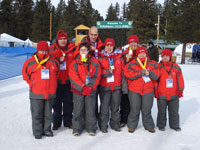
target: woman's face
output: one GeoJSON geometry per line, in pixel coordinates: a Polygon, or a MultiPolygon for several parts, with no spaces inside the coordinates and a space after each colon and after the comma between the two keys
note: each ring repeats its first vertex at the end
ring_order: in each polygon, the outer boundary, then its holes
{"type": "Polygon", "coordinates": [[[58,40],[58,43],[60,47],[65,47],[67,45],[67,41],[68,41],[66,38],[62,38],[58,40]]]}
{"type": "Polygon", "coordinates": [[[106,45],[105,47],[105,51],[108,53],[112,53],[114,48],[112,45],[106,45]]]}
{"type": "Polygon", "coordinates": [[[163,62],[169,62],[170,61],[170,57],[166,55],[165,54],[162,58],[163,62]]]}
{"type": "Polygon", "coordinates": [[[146,53],[143,52],[138,54],[138,58],[146,58],[146,53]]]}
{"type": "Polygon", "coordinates": [[[80,53],[81,57],[83,54],[87,57],[89,52],[88,48],[84,46],[83,45],[80,49],[80,53]]]}

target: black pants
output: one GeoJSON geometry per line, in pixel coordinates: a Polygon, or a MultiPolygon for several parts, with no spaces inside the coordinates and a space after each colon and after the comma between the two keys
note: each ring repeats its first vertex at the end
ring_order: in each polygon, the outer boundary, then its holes
{"type": "Polygon", "coordinates": [[[51,131],[52,113],[52,106],[53,100],[35,99],[30,99],[30,106],[32,118],[32,125],[33,135],[36,136],[40,136],[44,133],[51,131]]]}
{"type": "Polygon", "coordinates": [[[179,100],[178,98],[173,100],[168,101],[164,99],[158,99],[157,104],[158,108],[157,125],[158,127],[162,127],[161,128],[166,126],[166,120],[167,122],[166,114],[167,108],[168,106],[169,122],[169,126],[172,128],[179,128],[179,100]]]}
{"type": "Polygon", "coordinates": [[[63,84],[58,84],[56,94],[56,98],[53,104],[53,111],[54,109],[53,116],[53,124],[57,126],[61,126],[63,120],[63,124],[65,127],[69,127],[72,123],[72,112],[73,108],[72,95],[70,84],[66,84],[62,85],[63,84]]]}
{"type": "Polygon", "coordinates": [[[119,121],[122,123],[126,123],[127,124],[128,117],[130,110],[130,103],[128,98],[128,94],[122,94],[121,102],[120,107],[121,120],[119,121]]]}

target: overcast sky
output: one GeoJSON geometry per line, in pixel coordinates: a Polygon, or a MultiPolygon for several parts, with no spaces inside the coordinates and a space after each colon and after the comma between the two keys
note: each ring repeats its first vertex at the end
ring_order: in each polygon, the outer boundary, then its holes
{"type": "MultiPolygon", "coordinates": [[[[121,7],[122,7],[124,2],[127,4],[127,2],[128,4],[130,0],[91,0],[92,6],[93,8],[98,10],[99,12],[104,18],[105,19],[108,7],[109,7],[111,3],[112,3],[114,6],[116,2],[118,2],[120,6],[121,7]]],[[[52,4],[56,7],[60,0],[51,0],[52,4]]],[[[164,0],[157,0],[157,2],[159,2],[161,4],[165,3],[164,2],[164,0]]],[[[65,0],[66,4],[68,1],[69,0],[65,0]]]]}

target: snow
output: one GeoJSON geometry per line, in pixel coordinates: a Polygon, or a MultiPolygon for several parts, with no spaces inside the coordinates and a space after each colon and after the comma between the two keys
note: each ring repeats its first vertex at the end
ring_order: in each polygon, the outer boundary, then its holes
{"type": "MultiPolygon", "coordinates": [[[[110,129],[109,129],[107,134],[97,131],[97,135],[93,137],[88,135],[88,133],[84,131],[79,138],[72,135],[72,130],[64,127],[54,133],[54,137],[44,137],[40,140],[37,140],[32,136],[31,119],[28,89],[28,85],[23,81],[21,76],[18,77],[0,81],[0,123],[1,121],[0,128],[0,150],[72,150],[113,150],[120,150],[122,149],[127,150],[131,149],[140,150],[200,150],[200,130],[199,126],[200,122],[200,100],[199,96],[200,74],[200,65],[181,65],[185,81],[186,88],[184,92],[184,97],[180,101],[180,123],[182,130],[181,132],[177,132],[171,129],[167,126],[165,132],[156,129],[156,133],[152,134],[144,130],[141,120],[141,117],[137,130],[133,133],[128,133],[127,127],[122,128],[122,132],[116,132],[110,129]]],[[[155,122],[156,122],[157,110],[157,104],[155,99],[152,114],[155,122]]]]}

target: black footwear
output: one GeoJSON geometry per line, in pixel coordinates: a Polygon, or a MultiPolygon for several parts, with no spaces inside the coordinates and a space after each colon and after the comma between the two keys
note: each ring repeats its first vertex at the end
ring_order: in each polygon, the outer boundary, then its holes
{"type": "Polygon", "coordinates": [[[182,131],[181,130],[181,128],[179,127],[177,128],[171,128],[174,130],[178,132],[182,131]]]}
{"type": "Polygon", "coordinates": [[[57,125],[53,125],[52,130],[57,130],[61,127],[57,125]]]}
{"type": "Polygon", "coordinates": [[[121,128],[125,127],[126,123],[122,123],[124,122],[120,123],[120,128],[121,128]]]}
{"type": "Polygon", "coordinates": [[[101,129],[101,132],[106,133],[108,132],[107,129],[101,129]]]}
{"type": "Polygon", "coordinates": [[[128,132],[131,133],[132,133],[136,130],[132,128],[128,128],[128,132]]]}
{"type": "Polygon", "coordinates": [[[70,129],[74,128],[72,126],[72,124],[68,125],[63,127],[66,127],[70,129]]]}
{"type": "Polygon", "coordinates": [[[43,133],[43,135],[49,137],[53,137],[53,132],[52,131],[48,131],[48,132],[43,133]]]}
{"type": "Polygon", "coordinates": [[[35,139],[41,139],[43,137],[41,135],[37,135],[36,134],[35,139]]]}
{"type": "Polygon", "coordinates": [[[153,128],[147,130],[151,133],[155,133],[155,129],[153,128]]]}
{"type": "Polygon", "coordinates": [[[165,127],[159,127],[157,128],[161,131],[165,131],[165,127]]]}
{"type": "Polygon", "coordinates": [[[112,130],[119,132],[122,130],[119,128],[116,128],[112,130]]]}

